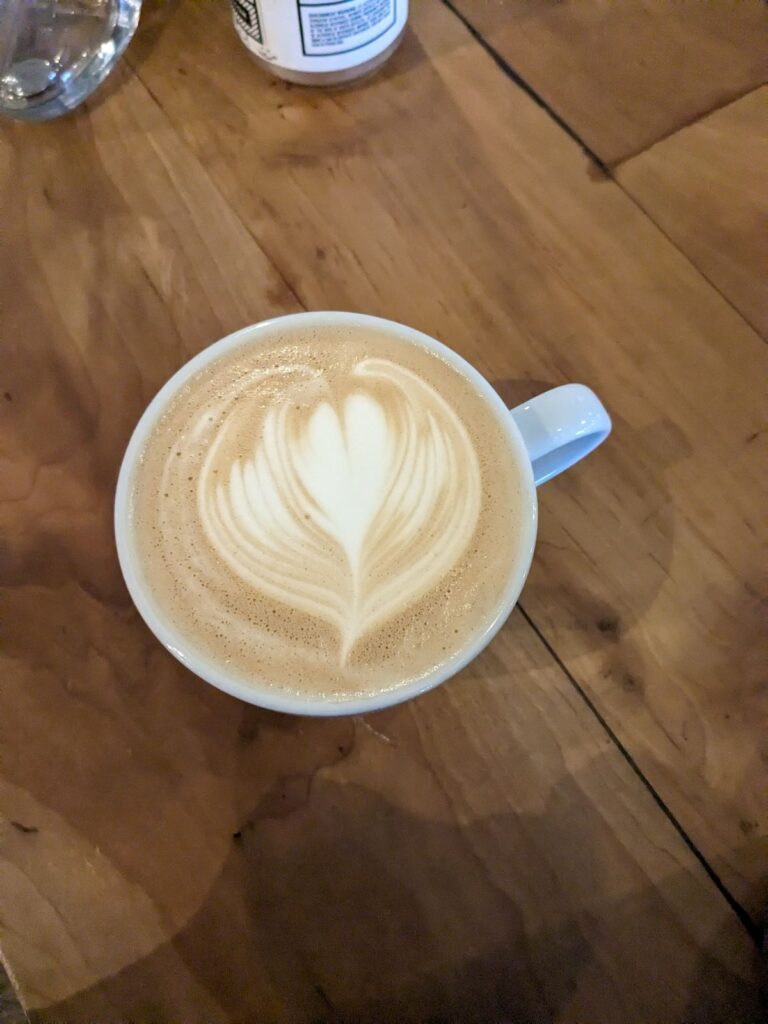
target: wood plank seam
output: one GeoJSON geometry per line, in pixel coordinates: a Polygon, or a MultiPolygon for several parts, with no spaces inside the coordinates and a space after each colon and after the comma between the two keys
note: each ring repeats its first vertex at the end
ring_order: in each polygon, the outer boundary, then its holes
{"type": "MultiPolygon", "coordinates": [[[[589,710],[662,812],[668,819],[676,831],[735,914],[754,942],[759,945],[761,941],[760,929],[745,910],[735,899],[692,841],[620,740],[522,605],[518,603],[521,612],[528,625],[543,643],[589,710]]],[[[587,156],[605,172],[609,173],[600,160],[559,117],[487,44],[455,9],[450,0],[443,0],[444,4],[465,24],[467,28],[488,53],[517,84],[559,124],[582,148],[587,156]]],[[[268,253],[233,206],[224,197],[215,181],[206,175],[213,186],[249,235],[264,253],[300,306],[306,310],[306,305],[288,277],[276,262],[272,254],[268,253]]],[[[149,84],[143,78],[139,68],[131,67],[134,73],[164,118],[167,119],[160,103],[149,84]]],[[[186,144],[174,127],[174,131],[182,146],[186,144]]]]}
{"type": "Polygon", "coordinates": [[[440,0],[463,25],[469,33],[500,69],[540,107],[544,110],[553,121],[571,138],[578,144],[585,154],[601,172],[610,176],[610,169],[597,154],[563,118],[509,63],[455,5],[452,0],[440,0]]]}
{"type": "Polygon", "coordinates": [[[441,0],[442,4],[459,20],[469,33],[507,77],[537,104],[581,149],[594,166],[595,170],[613,181],[657,228],[737,314],[754,328],[763,340],[767,340],[754,324],[750,323],[732,301],[704,271],[698,267],[656,220],[623,185],[614,172],[628,161],[651,149],[655,146],[719,110],[724,109],[756,90],[749,89],[721,104],[717,104],[657,139],[649,146],[641,147],[613,164],[605,163],[576,131],[509,63],[455,5],[453,0],[441,0]]]}
{"type": "MultiPolygon", "coordinates": [[[[761,930],[746,911],[732,895],[695,845],[624,745],[564,663],[520,601],[518,606],[525,620],[550,653],[582,700],[661,811],[667,818],[746,930],[752,940],[759,946],[762,940],[761,930]]],[[[450,0],[442,0],[504,72],[556,121],[560,127],[581,146],[585,153],[601,170],[610,175],[610,171],[576,134],[487,43],[455,8],[450,0]]],[[[300,306],[306,310],[306,305],[290,280],[271,254],[265,251],[262,245],[236,210],[223,195],[215,181],[206,175],[211,183],[246,231],[266,256],[300,306]]],[[[134,73],[164,118],[167,119],[159,100],[141,74],[140,68],[132,67],[134,73]]],[[[174,127],[174,131],[182,146],[186,144],[174,127]]]]}
{"type": "MultiPolygon", "coordinates": [[[[518,606],[525,620],[550,653],[595,719],[666,817],[745,928],[751,939],[759,945],[761,941],[760,929],[727,889],[690,838],[612,729],[520,602],[518,606]]],[[[600,160],[570,128],[506,63],[485,41],[453,6],[451,0],[442,1],[458,17],[493,60],[501,66],[503,71],[555,120],[557,124],[581,146],[587,156],[602,170],[609,173],[600,160]]],[[[300,306],[306,310],[306,305],[287,276],[274,259],[273,255],[267,252],[237,211],[221,192],[215,181],[206,174],[212,186],[227,204],[238,221],[266,256],[300,306]]],[[[132,70],[164,118],[168,120],[159,100],[141,74],[140,68],[132,66],[132,70]]],[[[186,148],[186,143],[174,127],[174,132],[182,145],[186,148]]]]}
{"type": "Polygon", "coordinates": [[[734,302],[702,268],[698,266],[670,235],[667,231],[653,216],[633,193],[631,192],[609,171],[609,176],[642,213],[652,221],[658,230],[664,237],[694,268],[733,310],[736,314],[748,324],[763,342],[768,343],[768,339],[757,324],[748,319],[743,310],[736,306],[734,302]]]}
{"type": "Polygon", "coordinates": [[[684,829],[662,797],[642,771],[634,758],[584,689],[573,675],[555,649],[520,601],[519,601],[517,606],[523,617],[540,640],[607,735],[660,810],[667,818],[683,842],[702,867],[704,871],[725,900],[757,947],[761,949],[764,941],[768,941],[763,929],[737,900],[729,890],[684,829]]]}
{"type": "MultiPolygon", "coordinates": [[[[754,942],[760,943],[760,929],[753,919],[726,887],[716,872],[690,838],[664,801],[603,717],[584,689],[567,669],[532,618],[519,606],[530,627],[540,637],[564,671],[577,692],[649,793],[704,869],[710,879],[734,912],[754,942]]],[[[642,207],[633,196],[628,193],[615,178],[611,170],[545,100],[520,76],[454,5],[453,0],[442,0],[442,4],[457,18],[464,28],[500,69],[509,78],[553,120],[581,149],[593,165],[596,172],[601,173],[620,187],[622,191],[687,261],[702,278],[735,309],[730,301],[691,261],[688,257],[642,207]]],[[[300,306],[306,309],[306,304],[272,253],[268,252],[210,176],[206,175],[213,186],[278,273],[300,306]]],[[[145,79],[139,66],[132,69],[155,104],[167,118],[160,102],[145,79]]],[[[186,148],[183,138],[176,132],[177,136],[186,148]]]]}
{"type": "Polygon", "coordinates": [[[765,5],[756,0],[704,5],[682,0],[676,5],[661,4],[656,0],[630,0],[625,4],[607,4],[602,0],[588,0],[574,4],[528,3],[523,0],[474,5],[467,0],[448,0],[474,26],[547,100],[608,165],[615,165],[741,97],[766,82],[760,42],[765,29],[765,5]]]}
{"type": "MultiPolygon", "coordinates": [[[[746,323],[746,318],[730,299],[689,257],[630,192],[626,190],[613,172],[625,162],[720,109],[724,109],[755,90],[750,89],[741,95],[713,107],[655,141],[651,146],[645,147],[612,165],[606,164],[562,117],[509,63],[455,5],[452,0],[441,0],[442,4],[459,20],[473,38],[511,81],[525,92],[582,150],[598,171],[610,178],[634,204],[655,226],[667,240],[746,323]]],[[[539,627],[525,609],[522,603],[517,603],[523,616],[560,666],[572,685],[605,731],[659,808],[663,812],[726,901],[756,945],[761,949],[764,939],[763,930],[729,890],[684,829],[587,693],[572,674],[539,627]]]]}
{"type": "MultiPolygon", "coordinates": [[[[668,133],[633,157],[620,161],[612,167],[612,178],[624,192],[647,217],[652,220],[668,240],[679,249],[683,241],[677,242],[674,237],[674,218],[664,227],[663,205],[654,212],[652,197],[633,183],[632,174],[636,158],[642,165],[660,156],[663,161],[669,152],[669,145],[684,144],[691,136],[691,131],[706,131],[722,117],[727,118],[732,115],[737,117],[744,104],[762,100],[766,86],[761,85],[724,104],[715,107],[701,118],[692,120],[677,131],[668,133]],[[657,147],[664,147],[656,154],[657,147]]],[[[733,299],[722,289],[727,279],[720,280],[717,264],[709,265],[706,256],[692,247],[688,257],[699,272],[764,341],[768,341],[768,326],[759,314],[759,306],[751,308],[739,299],[740,291],[735,291],[733,299]]],[[[676,195],[673,188],[669,195],[676,209],[681,212],[684,208],[680,195],[676,195]]],[[[761,254],[753,253],[754,260],[749,264],[755,266],[762,265],[761,254]]],[[[752,135],[752,144],[760,145],[760,137],[758,133],[752,135]]],[[[747,263],[737,264],[748,270],[747,263]]]]}
{"type": "Polygon", "coordinates": [[[642,146],[628,153],[620,159],[609,165],[611,171],[615,170],[644,153],[682,131],[720,111],[729,107],[762,88],[763,84],[754,87],[750,87],[720,103],[716,103],[705,110],[688,119],[671,130],[664,133],[648,145],[642,146]]]}
{"type": "MultiPolygon", "coordinates": [[[[692,841],[606,720],[569,670],[522,604],[517,604],[528,625],[543,643],[589,710],[662,812],[667,818],[746,930],[752,940],[759,945],[761,941],[761,930],[746,911],[732,895],[692,841]]],[[[610,176],[610,171],[599,158],[558,115],[507,63],[456,9],[451,0],[442,0],[443,4],[455,15],[499,67],[577,143],[600,170],[610,176]]],[[[217,184],[209,177],[211,183],[249,235],[265,254],[300,306],[307,307],[289,279],[270,253],[266,252],[247,224],[220,191],[217,184]]],[[[133,72],[164,117],[166,116],[158,99],[142,76],[140,67],[132,67],[133,72]]],[[[174,130],[182,145],[186,146],[178,131],[174,130]]]]}
{"type": "MultiPolygon", "coordinates": [[[[114,627],[109,581],[102,591],[92,587],[77,605],[69,589],[54,593],[52,609],[71,603],[72,611],[50,620],[71,639],[59,641],[52,656],[54,675],[46,668],[36,705],[61,696],[61,763],[70,763],[66,729],[82,737],[92,730],[101,741],[84,754],[81,778],[104,789],[100,765],[110,763],[117,783],[102,804],[71,791],[46,812],[45,789],[56,794],[59,758],[49,754],[36,775],[34,761],[12,766],[19,773],[22,793],[11,792],[8,814],[37,833],[7,829],[16,859],[32,860],[37,847],[42,876],[30,909],[34,912],[49,890],[47,881],[52,849],[61,860],[57,898],[73,890],[76,897],[67,918],[91,958],[106,938],[134,930],[137,946],[114,950],[97,965],[97,978],[76,973],[81,957],[54,921],[50,935],[52,973],[66,975],[62,990],[34,1008],[34,1018],[54,1021],[305,1019],[326,1015],[329,1006],[339,1015],[359,1020],[368,1012],[376,1019],[463,1013],[486,1019],[513,1017],[612,1020],[619,1014],[626,1019],[757,1019],[757,1013],[740,1012],[717,990],[753,992],[752,945],[628,762],[555,667],[559,663],[528,631],[521,613],[466,678],[380,722],[350,733],[348,723],[324,723],[309,735],[298,725],[293,736],[283,723],[265,723],[224,702],[210,688],[178,688],[180,667],[151,660],[151,638],[140,639],[118,608],[114,627]],[[357,995],[372,973],[365,965],[365,933],[355,932],[355,915],[371,893],[384,913],[369,918],[389,921],[390,956],[376,937],[370,951],[389,968],[403,949],[401,973],[383,977],[382,996],[401,991],[400,1012],[390,1004],[357,995]],[[318,913],[317,892],[334,892],[336,874],[353,879],[346,900],[353,918],[337,931],[338,954],[318,913]],[[304,925],[318,921],[315,949],[330,950],[327,970],[315,965],[304,951],[304,925]],[[333,983],[347,951],[360,949],[360,971],[346,989],[333,983]],[[118,655],[125,651],[126,676],[119,676],[104,651],[114,628],[118,655]],[[382,863],[394,863],[392,880],[379,889],[370,886],[371,869],[382,863]],[[186,891],[178,874],[178,849],[196,869],[186,891]],[[179,714],[179,729],[165,731],[162,722],[171,699],[179,714]],[[85,904],[78,879],[105,879],[85,904]],[[246,819],[253,830],[237,839],[231,831],[246,819]],[[211,936],[224,935],[228,940],[216,957],[211,936]],[[518,673],[528,686],[509,687],[518,673]],[[114,907],[121,916],[116,927],[111,918],[114,907]],[[67,956],[76,968],[66,977],[67,956]],[[448,905],[437,918],[431,908],[448,905]]],[[[246,278],[215,301],[206,291],[199,306],[188,298],[210,270],[228,270],[230,244],[237,268],[256,260],[269,282],[275,253],[309,306],[341,292],[340,306],[380,302],[369,289],[377,251],[360,243],[362,234],[376,228],[378,215],[399,211],[385,190],[400,185],[400,177],[378,181],[370,192],[360,186],[374,161],[390,152],[391,167],[403,168],[405,153],[399,119],[392,125],[395,112],[422,99],[435,100],[434,71],[423,66],[403,90],[401,80],[377,103],[378,90],[353,94],[351,102],[365,127],[384,127],[382,149],[363,147],[362,159],[342,117],[329,109],[318,115],[316,134],[306,132],[310,100],[297,96],[297,131],[275,132],[273,148],[243,139],[270,105],[266,88],[243,89],[243,102],[255,95],[253,118],[232,116],[227,126],[239,141],[228,151],[225,136],[221,159],[240,162],[235,180],[217,170],[216,136],[205,146],[220,97],[215,95],[207,110],[204,97],[191,95],[193,105],[175,116],[156,118],[142,88],[126,90],[124,110],[115,103],[114,116],[95,111],[93,136],[71,143],[72,166],[63,195],[80,215],[77,224],[89,233],[88,253],[96,253],[79,274],[52,281],[48,259],[42,266],[53,306],[66,287],[86,293],[107,287],[104,313],[95,321],[91,310],[81,332],[75,315],[66,324],[103,352],[103,328],[128,306],[111,297],[110,285],[153,310],[168,302],[169,313],[127,335],[138,385],[144,392],[149,377],[171,372],[181,354],[170,346],[162,362],[153,362],[166,324],[183,339],[191,318],[202,312],[205,322],[189,335],[184,348],[199,348],[211,341],[212,331],[246,315],[255,320],[286,309],[290,284],[275,298],[256,287],[257,301],[245,301],[255,282],[246,278]],[[348,246],[350,263],[336,272],[343,284],[334,292],[331,252],[315,245],[344,186],[322,192],[320,168],[346,169],[361,198],[350,219],[358,222],[360,235],[348,224],[337,241],[348,246]],[[306,187],[307,201],[319,205],[317,217],[284,235],[280,216],[295,193],[306,187]],[[149,145],[137,145],[137,166],[147,160],[147,185],[133,190],[135,168],[125,159],[138,131],[149,136],[149,145]],[[263,168],[265,198],[276,201],[263,208],[250,189],[255,169],[263,168]],[[80,181],[91,179],[97,216],[84,203],[80,181]],[[115,238],[125,242],[125,263],[109,259],[115,238]],[[268,188],[290,177],[293,158],[295,189],[268,188]],[[211,212],[227,224],[221,232],[210,227],[211,212]],[[161,265],[178,261],[176,276],[161,265]],[[329,135],[342,150],[328,151],[329,135]],[[195,121],[203,134],[196,148],[195,121]]],[[[630,444],[647,468],[623,482],[610,468],[599,490],[606,502],[632,497],[632,488],[651,487],[650,499],[633,506],[629,526],[659,520],[659,536],[650,538],[647,556],[665,577],[670,559],[664,557],[673,522],[665,521],[665,506],[679,494],[653,476],[660,462],[666,467],[686,447],[687,423],[632,420],[625,431],[649,428],[662,434],[647,443],[630,444]]],[[[101,395],[116,376],[129,377],[131,361],[98,362],[82,379],[72,366],[53,393],[62,402],[41,421],[48,433],[79,413],[85,427],[75,437],[79,441],[92,421],[96,431],[85,438],[86,467],[107,471],[77,476],[84,497],[107,497],[111,487],[109,466],[102,466],[102,438],[108,441],[113,409],[101,419],[101,395]]],[[[460,24],[438,5],[434,37],[424,34],[440,58],[444,42],[457,47],[437,70],[448,96],[441,96],[434,142],[415,155],[444,155],[454,98],[461,100],[475,83],[480,99],[498,92],[496,66],[488,64],[460,24]]],[[[510,89],[510,113],[533,111],[532,143],[549,143],[570,174],[554,177],[558,191],[571,181],[585,204],[571,234],[578,239],[594,218],[603,224],[603,207],[592,205],[592,195],[614,191],[606,208],[625,215],[638,234],[653,242],[652,222],[626,203],[605,177],[602,191],[584,177],[585,161],[526,95],[510,89]]],[[[594,671],[583,672],[555,631],[533,588],[528,603],[606,719],[677,814],[678,805],[625,731],[626,702],[613,711],[593,690],[594,671]]],[[[591,629],[621,640],[636,618],[642,620],[646,602],[633,606],[618,595],[615,603],[596,590],[586,595],[572,633],[581,639],[591,629]]],[[[515,123],[514,116],[486,120],[487,151],[497,163],[487,168],[479,155],[446,195],[470,203],[474,184],[489,185],[492,172],[504,173],[504,126],[515,123]]],[[[413,236],[394,217],[392,260],[413,241],[419,255],[441,240],[427,231],[446,204],[428,206],[424,217],[413,220],[413,236]]],[[[47,990],[47,970],[33,944],[22,948],[17,973],[34,1005],[47,990]]],[[[668,263],[686,278],[672,297],[683,297],[686,282],[696,297],[719,307],[716,294],[678,260],[661,235],[655,243],[662,272],[668,263]]],[[[66,237],[74,217],[39,214],[39,221],[13,221],[22,239],[66,237]]],[[[605,666],[625,673],[638,705],[646,647],[637,644],[605,666]]],[[[57,145],[36,154],[31,144],[24,158],[48,169],[34,179],[44,200],[63,163],[57,145]]],[[[556,278],[564,264],[580,268],[566,246],[556,245],[552,257],[523,264],[538,280],[556,278]]],[[[64,566],[85,588],[93,560],[71,532],[63,534],[63,548],[72,553],[64,566]]],[[[485,358],[468,340],[486,293],[478,289],[462,306],[463,318],[455,325],[468,354],[485,358]]],[[[454,325],[437,302],[452,295],[439,282],[421,314],[449,331],[454,325]]],[[[49,345],[56,366],[56,312],[40,312],[37,332],[29,340],[49,345]]],[[[560,361],[561,338],[548,339],[549,364],[533,362],[541,378],[567,369],[560,361]]],[[[498,236],[503,243],[523,237],[539,242],[545,223],[521,224],[498,236]]],[[[497,356],[493,380],[517,372],[517,352],[525,346],[521,337],[508,356],[497,356]]],[[[599,322],[604,292],[579,287],[577,274],[572,294],[592,304],[590,318],[599,322]]],[[[506,318],[516,312],[516,295],[490,320],[489,340],[502,336],[506,318]]],[[[504,185],[521,190],[519,209],[529,211],[530,169],[504,185]]],[[[62,498],[58,479],[30,511],[44,514],[62,498]]],[[[157,57],[158,67],[167,69],[175,53],[191,53],[184,35],[157,57]]],[[[398,290],[380,290],[381,309],[385,316],[398,307],[398,290]]],[[[657,279],[632,260],[624,261],[651,293],[657,279]]],[[[633,356],[643,335],[655,342],[655,323],[642,319],[643,331],[631,334],[633,356]]],[[[208,16],[200,17],[201,64],[216,64],[207,57],[208,16]]],[[[41,529],[33,536],[32,558],[49,556],[41,529]]],[[[684,826],[709,856],[709,843],[683,813],[684,826]]],[[[520,330],[529,337],[537,336],[534,305],[520,330]]],[[[563,523],[566,553],[584,537],[577,526],[572,537],[563,523]]],[[[665,719],[658,726],[677,751],[676,728],[665,719]]],[[[486,210],[490,222],[504,197],[490,192],[486,210]]],[[[148,66],[141,66],[168,109],[161,78],[159,84],[148,66]]],[[[663,688],[670,665],[656,664],[656,687],[663,688]]],[[[583,552],[591,566],[603,565],[599,548],[583,552]]],[[[494,255],[492,238],[477,226],[479,243],[494,255]]],[[[585,493],[577,488],[562,497],[576,508],[585,493]]],[[[42,592],[19,605],[19,621],[26,608],[39,602],[44,609],[42,592]]],[[[34,630],[23,634],[27,651],[38,646],[34,630]]],[[[407,260],[390,277],[399,291],[407,260]]],[[[548,541],[556,550],[560,539],[554,518],[548,541]]],[[[561,593],[549,591],[552,606],[568,606],[561,593]]],[[[479,262],[477,277],[489,280],[489,265],[479,262]]],[[[220,6],[222,40],[231,29],[220,6]]],[[[25,293],[11,305],[24,316],[25,293]]],[[[18,713],[20,726],[29,713],[25,702],[18,713]]],[[[20,686],[21,700],[38,687],[20,686]]],[[[456,276],[470,269],[458,258],[456,276]]],[[[711,553],[729,567],[728,553],[711,553]]],[[[420,180],[422,189],[434,188],[430,178],[420,180]]],[[[743,333],[742,321],[725,320],[743,333]]],[[[47,928],[47,905],[39,920],[47,928]]],[[[49,450],[40,444],[39,463],[49,450]]],[[[453,124],[459,140],[465,127],[453,124]]],[[[412,202],[422,194],[404,192],[412,202]]]]}

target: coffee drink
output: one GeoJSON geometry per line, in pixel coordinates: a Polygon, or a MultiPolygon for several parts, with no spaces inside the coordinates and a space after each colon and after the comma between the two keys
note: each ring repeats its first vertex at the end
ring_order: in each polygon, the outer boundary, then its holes
{"type": "Polygon", "coordinates": [[[307,697],[340,700],[392,690],[426,676],[462,652],[494,623],[519,552],[521,529],[521,478],[499,413],[466,375],[437,353],[371,326],[283,327],[278,320],[268,340],[248,340],[202,368],[176,392],[155,423],[132,473],[129,538],[150,600],[191,652],[239,681],[307,697]]]}

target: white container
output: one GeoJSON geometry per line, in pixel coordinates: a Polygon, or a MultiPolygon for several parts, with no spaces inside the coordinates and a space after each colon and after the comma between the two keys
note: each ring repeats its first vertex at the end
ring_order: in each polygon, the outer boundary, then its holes
{"type": "Polygon", "coordinates": [[[257,62],[278,77],[297,84],[326,86],[342,84],[372,73],[382,65],[395,50],[403,35],[408,13],[408,0],[232,0],[234,26],[241,40],[257,62]]]}

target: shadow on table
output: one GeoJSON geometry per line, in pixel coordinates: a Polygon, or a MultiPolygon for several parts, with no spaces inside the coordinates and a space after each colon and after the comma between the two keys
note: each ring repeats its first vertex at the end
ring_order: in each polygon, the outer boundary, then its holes
{"type": "MultiPolygon", "coordinates": [[[[606,895],[618,884],[611,870],[611,845],[620,842],[583,797],[577,778],[568,778],[552,789],[543,813],[489,816],[464,825],[415,816],[363,787],[319,776],[307,779],[283,778],[232,835],[230,853],[200,909],[170,942],[96,986],[46,1010],[45,1020],[151,1021],[260,1022],[474,1021],[524,1024],[560,1020],[649,1020],[758,1022],[756,986],[726,965],[740,962],[735,923],[724,903],[722,935],[712,935],[703,949],[687,934],[684,920],[702,894],[701,881],[679,870],[657,886],[622,860],[621,896],[606,895]],[[591,809],[574,823],[574,807],[591,809]]],[[[588,771],[606,771],[599,758],[588,771]]],[[[179,850],[179,871],[185,871],[184,850],[179,850]]]]}
{"type": "MultiPolygon", "coordinates": [[[[567,651],[559,651],[569,658],[622,641],[620,655],[626,678],[637,680],[643,673],[642,659],[626,635],[653,604],[661,587],[668,581],[674,545],[675,517],[673,502],[664,473],[692,452],[681,430],[669,420],[660,420],[641,430],[633,429],[614,408],[609,408],[614,430],[603,446],[585,460],[583,468],[575,467],[540,490],[540,534],[532,571],[521,604],[530,606],[536,621],[547,617],[550,609],[568,635],[567,651]],[[616,558],[597,562],[579,544],[580,530],[598,552],[606,537],[610,538],[611,548],[625,553],[627,567],[633,567],[630,586],[624,578],[606,575],[616,558]],[[599,474],[591,477],[591,459],[601,459],[599,474]],[[556,500],[551,509],[547,505],[550,492],[556,500]]],[[[551,381],[498,379],[491,382],[510,409],[555,386],[551,381]]]]}
{"type": "Polygon", "coordinates": [[[0,1024],[25,1024],[26,1017],[21,1007],[16,998],[8,978],[0,961],[0,1024]]]}
{"type": "Polygon", "coordinates": [[[139,72],[143,64],[149,57],[173,19],[179,14],[179,10],[182,0],[143,0],[140,22],[134,38],[126,52],[125,58],[126,62],[135,72],[139,72]]]}

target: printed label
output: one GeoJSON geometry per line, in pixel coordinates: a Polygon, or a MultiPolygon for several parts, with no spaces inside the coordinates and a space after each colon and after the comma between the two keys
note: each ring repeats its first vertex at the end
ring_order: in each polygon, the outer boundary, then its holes
{"type": "Polygon", "coordinates": [[[235,29],[245,46],[264,60],[290,70],[325,72],[350,68],[374,58],[396,40],[407,20],[408,0],[231,0],[235,29]]]}
{"type": "Polygon", "coordinates": [[[256,0],[232,0],[233,14],[237,24],[241,30],[258,44],[263,44],[264,40],[260,14],[256,0]]]}
{"type": "Polygon", "coordinates": [[[346,53],[372,43],[395,24],[397,0],[341,0],[335,3],[322,3],[310,0],[298,0],[304,55],[309,56],[319,55],[323,56],[346,53]]]}

